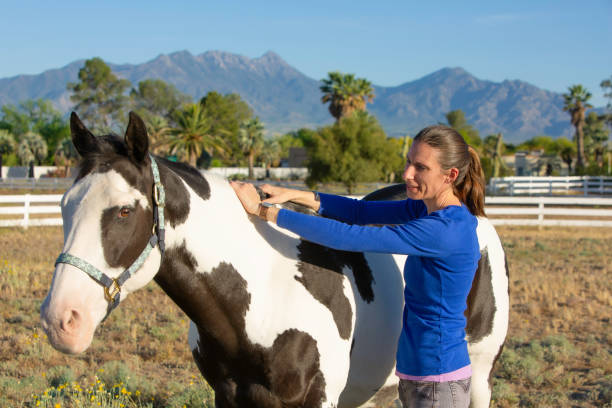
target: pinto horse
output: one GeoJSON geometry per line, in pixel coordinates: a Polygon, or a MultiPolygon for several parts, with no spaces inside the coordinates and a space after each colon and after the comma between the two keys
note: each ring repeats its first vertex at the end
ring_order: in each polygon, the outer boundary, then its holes
{"type": "MultiPolygon", "coordinates": [[[[402,269],[406,256],[337,251],[308,242],[271,224],[247,215],[226,179],[150,155],[145,125],[137,115],[131,113],[124,140],[111,135],[95,137],[73,112],[70,122],[73,143],[82,157],[78,176],[61,201],[65,245],[58,259],[50,289],[41,309],[41,322],[53,347],[65,353],[80,353],[89,347],[98,324],[128,295],[154,279],[191,320],[188,341],[199,370],[215,391],[216,407],[335,407],[386,406],[397,398],[397,379],[394,374],[396,345],[401,329],[403,301],[402,269]]],[[[504,253],[495,230],[485,218],[480,218],[477,231],[482,255],[466,308],[468,342],[473,369],[472,406],[487,407],[490,399],[490,373],[505,339],[508,322],[508,280],[504,253]]],[[[393,199],[399,193],[396,187],[372,193],[367,199],[393,199]]]]}

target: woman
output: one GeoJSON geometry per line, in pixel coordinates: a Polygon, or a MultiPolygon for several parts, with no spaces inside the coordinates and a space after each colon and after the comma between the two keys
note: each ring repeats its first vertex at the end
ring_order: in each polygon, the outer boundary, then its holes
{"type": "Polygon", "coordinates": [[[404,269],[405,289],[405,303],[402,332],[398,344],[396,373],[400,377],[399,392],[403,407],[469,407],[471,370],[464,330],[466,301],[480,256],[476,232],[477,216],[484,216],[484,180],[478,156],[455,130],[444,126],[432,126],[424,129],[416,136],[408,154],[403,176],[408,199],[403,201],[374,202],[354,200],[343,197],[263,185],[262,190],[271,196],[262,205],[253,185],[242,183],[231,183],[246,211],[294,232],[307,240],[341,250],[383,252],[409,255],[404,269]],[[309,207],[327,218],[309,216],[267,205],[292,201],[309,207]],[[365,226],[373,223],[381,226],[365,226]]]}

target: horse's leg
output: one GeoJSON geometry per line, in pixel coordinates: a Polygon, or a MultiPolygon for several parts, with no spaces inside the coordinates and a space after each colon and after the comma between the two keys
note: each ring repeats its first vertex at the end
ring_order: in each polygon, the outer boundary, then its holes
{"type": "Polygon", "coordinates": [[[498,347],[492,351],[489,345],[485,350],[486,341],[470,346],[470,355],[472,368],[471,393],[471,401],[470,406],[473,408],[488,408],[490,404],[492,389],[491,378],[494,365],[498,357],[501,353],[501,349],[503,345],[498,347]]]}
{"type": "Polygon", "coordinates": [[[237,401],[237,386],[235,382],[231,380],[228,380],[215,384],[214,388],[215,392],[215,408],[239,408],[239,405],[237,401]]]}

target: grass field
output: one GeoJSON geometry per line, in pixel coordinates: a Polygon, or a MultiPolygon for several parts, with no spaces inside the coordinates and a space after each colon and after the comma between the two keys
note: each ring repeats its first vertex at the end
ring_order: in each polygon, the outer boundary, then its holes
{"type": "MultiPolygon", "coordinates": [[[[0,304],[2,329],[0,333],[0,407],[67,407],[213,407],[213,393],[202,380],[193,362],[187,344],[188,320],[154,283],[130,296],[100,327],[89,350],[78,356],[65,356],[51,348],[39,324],[39,308],[50,284],[54,260],[61,250],[63,236],[59,226],[28,229],[0,229],[0,304]]],[[[609,326],[612,315],[612,230],[604,228],[555,228],[499,227],[499,232],[508,256],[510,270],[511,298],[510,332],[504,351],[495,371],[494,407],[593,407],[612,406],[612,331],[609,326]]]]}

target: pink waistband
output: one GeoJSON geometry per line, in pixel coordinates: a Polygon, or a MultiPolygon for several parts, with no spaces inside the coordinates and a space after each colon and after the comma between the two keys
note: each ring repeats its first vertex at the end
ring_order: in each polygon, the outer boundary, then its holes
{"type": "Polygon", "coordinates": [[[465,379],[471,377],[472,373],[471,365],[469,363],[468,365],[454,371],[437,375],[417,376],[409,375],[401,373],[396,370],[396,375],[401,379],[415,381],[445,382],[450,381],[455,381],[465,379]]]}

